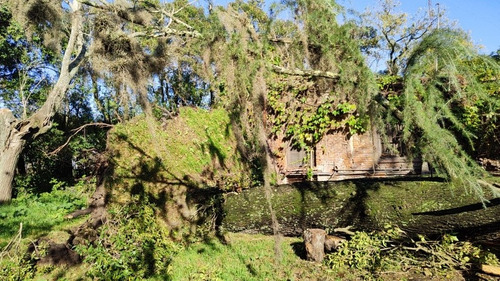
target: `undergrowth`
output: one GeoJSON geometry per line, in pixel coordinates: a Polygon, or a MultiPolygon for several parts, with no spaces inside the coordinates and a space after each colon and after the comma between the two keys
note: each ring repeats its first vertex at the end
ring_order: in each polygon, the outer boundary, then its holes
{"type": "Polygon", "coordinates": [[[21,223],[23,224],[23,236],[36,235],[40,235],[54,229],[57,226],[65,223],[64,216],[75,210],[80,209],[86,206],[87,202],[88,184],[82,181],[71,187],[66,187],[63,182],[52,180],[53,188],[51,192],[36,194],[25,192],[21,192],[9,204],[0,205],[0,247],[4,247],[9,239],[17,232],[21,223]]]}
{"type": "Polygon", "coordinates": [[[34,266],[33,261],[33,257],[26,255],[29,244],[43,236],[62,236],[69,237],[68,230],[75,225],[81,223],[81,219],[76,219],[68,220],[63,217],[75,210],[80,209],[86,206],[89,190],[88,188],[89,184],[85,182],[80,182],[74,186],[66,187],[64,183],[54,180],[52,180],[53,190],[50,192],[38,194],[22,191],[18,193],[18,197],[7,204],[0,205],[0,280],[25,280],[33,277],[37,274],[37,270],[34,266]]]}
{"type": "Polygon", "coordinates": [[[171,261],[180,246],[170,239],[168,230],[155,215],[155,208],[147,202],[133,198],[132,203],[125,206],[115,206],[109,210],[109,219],[100,230],[100,235],[94,243],[77,247],[77,252],[85,257],[83,262],[89,264],[89,269],[85,276],[95,280],[124,280],[152,278],[157,279],[164,279],[169,275],[171,261]]]}

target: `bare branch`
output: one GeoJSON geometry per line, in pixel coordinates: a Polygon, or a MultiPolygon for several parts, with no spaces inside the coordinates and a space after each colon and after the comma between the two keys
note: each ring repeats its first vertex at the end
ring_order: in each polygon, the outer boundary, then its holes
{"type": "Polygon", "coordinates": [[[97,126],[102,128],[107,127],[105,128],[110,128],[114,127],[114,126],[110,124],[97,122],[98,123],[91,123],[83,125],[77,128],[72,130],[74,133],[69,137],[65,143],[57,148],[53,151],[47,154],[50,156],[56,155],[58,153],[68,145],[72,138],[76,135],[81,131],[87,127],[92,126],[97,126]]]}
{"type": "Polygon", "coordinates": [[[339,228],[335,228],[334,231],[335,232],[347,234],[352,236],[352,235],[356,234],[350,230],[353,226],[346,226],[348,227],[339,228]]]}
{"type": "Polygon", "coordinates": [[[192,37],[197,38],[202,36],[200,32],[194,31],[181,31],[169,28],[164,28],[164,29],[160,31],[156,31],[151,33],[147,32],[135,32],[128,35],[129,38],[144,37],[151,37],[155,38],[162,37],[167,37],[173,35],[184,37],[192,37]]]}

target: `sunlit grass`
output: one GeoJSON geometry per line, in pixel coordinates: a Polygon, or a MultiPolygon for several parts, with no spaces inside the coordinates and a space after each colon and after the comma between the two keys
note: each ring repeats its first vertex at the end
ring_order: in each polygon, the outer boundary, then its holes
{"type": "Polygon", "coordinates": [[[175,257],[172,264],[171,280],[335,280],[326,266],[305,261],[299,255],[303,252],[302,239],[298,238],[282,238],[281,245],[281,259],[277,259],[274,250],[274,237],[270,236],[230,233],[225,236],[228,240],[227,246],[217,239],[190,246],[175,257]]]}
{"type": "Polygon", "coordinates": [[[68,220],[63,217],[75,210],[85,207],[87,203],[87,195],[83,190],[81,184],[73,187],[69,187],[65,189],[57,189],[49,193],[43,193],[39,195],[29,194],[22,194],[7,204],[0,205],[0,248],[3,248],[19,230],[22,223],[22,237],[38,237],[47,234],[52,231],[59,231],[67,229],[71,225],[77,224],[83,219],[73,220],[68,220]]]}

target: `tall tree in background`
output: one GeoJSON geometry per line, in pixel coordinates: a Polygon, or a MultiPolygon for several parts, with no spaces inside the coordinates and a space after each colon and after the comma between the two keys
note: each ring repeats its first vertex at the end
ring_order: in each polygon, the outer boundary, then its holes
{"type": "MultiPolygon", "coordinates": [[[[151,112],[147,96],[146,85],[151,73],[163,66],[166,55],[160,52],[173,42],[172,38],[199,35],[190,25],[174,15],[183,9],[167,9],[154,1],[118,1],[114,2],[75,0],[69,2],[33,0],[35,1],[7,1],[4,5],[15,11],[14,18],[28,30],[28,41],[43,37],[43,44],[53,49],[56,57],[60,58],[55,65],[57,79],[49,88],[44,102],[29,116],[15,116],[10,109],[0,109],[0,202],[11,200],[12,194],[12,181],[19,156],[26,144],[47,131],[52,127],[54,116],[60,108],[71,84],[85,61],[90,61],[92,69],[95,69],[103,75],[112,74],[111,78],[123,94],[137,93],[137,99],[146,112],[151,112]],[[155,48],[142,44],[144,38],[158,38],[155,48]],[[70,30],[65,29],[68,23],[70,30]]],[[[188,6],[188,4],[181,1],[179,5],[188,6]]]]}

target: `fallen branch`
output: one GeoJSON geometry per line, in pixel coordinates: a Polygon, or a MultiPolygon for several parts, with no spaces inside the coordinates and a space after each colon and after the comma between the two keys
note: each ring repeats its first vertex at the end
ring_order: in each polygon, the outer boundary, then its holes
{"type": "Polygon", "coordinates": [[[20,225],[18,232],[5,247],[0,254],[0,260],[4,258],[5,256],[9,255],[10,250],[15,247],[17,249],[18,249],[22,239],[22,233],[23,225],[21,222],[20,225]]]}
{"type": "Polygon", "coordinates": [[[69,214],[64,217],[66,219],[73,219],[81,216],[84,215],[90,214],[94,209],[95,208],[90,207],[82,210],[77,210],[69,214]]]}
{"type": "Polygon", "coordinates": [[[74,132],[67,140],[64,144],[60,146],[53,151],[47,154],[50,156],[56,155],[58,153],[68,145],[72,138],[76,135],[81,131],[87,127],[92,126],[97,126],[102,128],[104,127],[111,128],[114,126],[113,125],[105,123],[103,123],[97,122],[99,123],[91,123],[83,125],[77,128],[72,130],[72,132],[74,132]]]}
{"type": "Polygon", "coordinates": [[[355,234],[354,232],[350,231],[350,229],[354,226],[349,226],[341,228],[336,228],[332,231],[339,233],[343,233],[348,235],[352,235],[351,236],[355,234]]]}
{"type": "Polygon", "coordinates": [[[317,77],[327,78],[336,80],[340,78],[340,74],[326,71],[312,70],[290,69],[274,65],[271,66],[274,72],[282,74],[286,74],[296,76],[317,77]]]}

